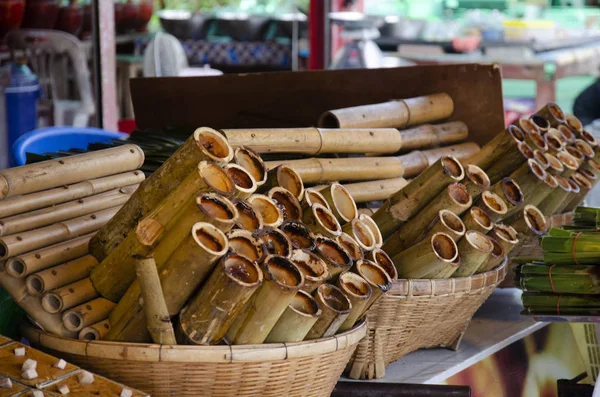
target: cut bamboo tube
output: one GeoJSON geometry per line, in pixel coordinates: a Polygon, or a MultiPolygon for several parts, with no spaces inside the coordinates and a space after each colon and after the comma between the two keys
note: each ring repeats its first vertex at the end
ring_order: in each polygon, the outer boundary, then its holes
{"type": "Polygon", "coordinates": [[[414,179],[400,191],[390,197],[378,211],[373,215],[373,219],[378,226],[384,239],[390,236],[398,227],[409,219],[422,209],[447,186],[451,183],[461,181],[465,175],[463,167],[457,159],[451,156],[444,156],[420,175],[414,179]]]}
{"type": "Polygon", "coordinates": [[[304,194],[304,188],[303,181],[300,176],[292,167],[282,164],[268,171],[265,183],[260,187],[259,192],[264,193],[276,187],[279,187],[289,191],[292,194],[299,200],[301,200],[304,194]]]}
{"type": "Polygon", "coordinates": [[[549,163],[549,167],[546,171],[553,175],[561,175],[564,171],[565,170],[564,166],[560,160],[554,155],[548,152],[544,154],[549,163]]]}
{"type": "Polygon", "coordinates": [[[529,159],[534,159],[535,153],[530,146],[523,142],[517,142],[517,150],[512,150],[507,152],[492,165],[488,169],[486,172],[492,184],[494,184],[520,167],[529,159]]]}
{"type": "Polygon", "coordinates": [[[59,222],[71,219],[95,212],[114,207],[124,204],[135,190],[135,187],[128,187],[119,189],[93,196],[57,205],[34,211],[5,218],[0,221],[0,236],[4,236],[40,228],[46,226],[59,222]]]}
{"type": "Polygon", "coordinates": [[[297,292],[304,285],[304,277],[301,271],[289,259],[278,256],[268,256],[264,262],[262,268],[264,279],[262,284],[250,298],[244,308],[227,331],[227,339],[234,344],[256,344],[263,343],[297,292]]]}
{"type": "Polygon", "coordinates": [[[421,151],[427,160],[426,164],[419,170],[415,170],[411,173],[406,166],[404,177],[412,177],[417,175],[430,165],[434,163],[443,156],[450,155],[460,160],[465,160],[477,154],[481,149],[479,145],[473,142],[467,142],[465,143],[433,149],[421,151]]]}
{"type": "Polygon", "coordinates": [[[451,263],[447,263],[446,265],[436,272],[431,273],[422,278],[433,279],[446,279],[451,277],[457,270],[462,264],[462,258],[460,252],[456,257],[451,263]]]}
{"type": "Polygon", "coordinates": [[[490,188],[490,192],[494,193],[502,198],[507,207],[507,213],[503,216],[507,217],[514,213],[523,205],[524,201],[524,196],[522,191],[519,185],[512,179],[507,177],[503,179],[495,184],[490,188]]]}
{"type": "Polygon", "coordinates": [[[525,133],[525,142],[534,150],[538,150],[542,152],[546,152],[548,149],[547,143],[546,143],[544,138],[543,137],[539,132],[528,132],[530,133],[525,133]]]}
{"type": "Polygon", "coordinates": [[[116,305],[112,302],[103,298],[98,298],[71,309],[62,314],[63,323],[66,329],[70,331],[77,332],[90,325],[106,319],[116,305]]]}
{"type": "Polygon", "coordinates": [[[92,179],[70,185],[63,186],[52,189],[29,194],[3,200],[0,206],[0,219],[28,212],[78,199],[103,193],[114,189],[141,183],[144,179],[144,174],[140,171],[132,171],[100,178],[92,179]]]}
{"type": "Polygon", "coordinates": [[[306,211],[304,211],[303,220],[307,227],[310,228],[315,235],[321,234],[335,238],[341,234],[342,230],[341,226],[335,217],[333,213],[321,204],[315,203],[306,211]]]}
{"type": "Polygon", "coordinates": [[[490,180],[487,174],[479,167],[475,165],[469,164],[464,167],[465,171],[465,178],[463,181],[464,186],[466,187],[473,200],[479,197],[483,191],[488,190],[491,184],[490,180]]]}
{"type": "Polygon", "coordinates": [[[103,339],[110,329],[110,325],[107,319],[96,323],[82,329],[79,333],[78,338],[81,340],[85,340],[90,341],[103,339]]]}
{"type": "Polygon", "coordinates": [[[302,208],[304,212],[308,210],[313,204],[317,203],[322,205],[331,211],[329,205],[321,193],[313,188],[306,188],[301,204],[302,208]]]}
{"type": "Polygon", "coordinates": [[[388,102],[331,110],[320,116],[319,127],[330,128],[403,128],[408,126],[422,124],[447,118],[451,116],[454,110],[453,99],[447,94],[441,93],[407,99],[393,100],[388,102]]]}
{"type": "Polygon", "coordinates": [[[291,255],[293,248],[291,241],[285,233],[278,229],[270,227],[264,227],[264,228],[255,232],[254,234],[263,241],[267,255],[276,255],[285,257],[289,257],[291,255]]]}
{"type": "Polygon", "coordinates": [[[544,136],[544,139],[548,147],[548,153],[555,155],[560,151],[562,151],[566,146],[566,142],[558,130],[554,129],[550,129],[544,136]]]}
{"type": "MultiPolygon", "coordinates": [[[[456,182],[449,185],[435,198],[409,221],[398,228],[384,244],[382,248],[392,257],[404,250],[416,242],[419,236],[430,227],[438,216],[440,210],[445,209],[449,210],[460,216],[470,208],[473,203],[471,197],[467,191],[466,187],[460,183],[456,182]]],[[[487,196],[489,192],[485,191],[481,197],[487,196]]]]}
{"type": "Polygon", "coordinates": [[[574,143],[576,139],[576,136],[574,132],[568,127],[564,125],[561,125],[557,127],[557,128],[559,132],[563,137],[566,141],[568,145],[574,143]]]}
{"type": "Polygon", "coordinates": [[[238,220],[236,224],[237,227],[251,231],[254,231],[260,229],[264,226],[264,222],[261,215],[254,207],[251,203],[245,200],[237,199],[232,200],[238,212],[238,220]]]}
{"type": "Polygon", "coordinates": [[[147,216],[156,206],[181,184],[184,179],[191,173],[197,170],[200,161],[212,161],[222,164],[228,163],[233,158],[233,151],[225,139],[219,132],[206,127],[202,127],[195,130],[192,136],[149,178],[145,180],[119,213],[93,238],[90,244],[90,251],[100,262],[121,242],[140,220],[147,216]]]}
{"type": "Polygon", "coordinates": [[[340,275],[336,285],[348,298],[351,302],[352,308],[350,313],[339,329],[340,333],[346,331],[352,328],[359,320],[366,310],[372,296],[372,289],[367,281],[357,274],[348,271],[341,274],[340,275]]]}
{"type": "Polygon", "coordinates": [[[464,237],[458,242],[458,250],[461,256],[462,262],[456,271],[451,275],[454,277],[463,277],[470,276],[476,273],[479,268],[490,256],[494,247],[492,243],[488,237],[482,233],[472,230],[467,230],[464,237]]]}
{"type": "Polygon", "coordinates": [[[103,177],[137,169],[142,166],[144,159],[144,152],[137,145],[124,145],[122,146],[46,161],[8,169],[0,171],[0,199],[4,199],[80,182],[90,179],[103,177]]]}
{"type": "Polygon", "coordinates": [[[97,261],[92,255],[87,255],[57,266],[52,267],[31,275],[27,277],[26,282],[28,293],[35,296],[40,295],[51,290],[62,287],[89,276],[93,268],[98,265],[97,261]]]}
{"type": "Polygon", "coordinates": [[[570,194],[558,205],[556,212],[558,214],[560,214],[568,211],[565,211],[566,206],[570,204],[574,197],[578,195],[581,191],[582,190],[579,185],[572,178],[568,178],[567,180],[570,186],[571,190],[570,194]]]}
{"type": "Polygon", "coordinates": [[[486,211],[476,206],[472,206],[465,214],[462,219],[466,230],[475,230],[485,234],[489,233],[493,229],[493,224],[492,220],[486,211]]]}
{"type": "Polygon", "coordinates": [[[320,191],[320,192],[327,202],[337,220],[342,224],[349,222],[358,216],[356,204],[348,190],[338,183],[333,183],[328,186],[320,191]]]}
{"type": "Polygon", "coordinates": [[[371,215],[363,214],[359,214],[358,219],[360,220],[368,226],[375,239],[375,248],[381,248],[383,244],[383,237],[381,232],[377,224],[373,219],[371,215]]]}
{"type": "Polygon", "coordinates": [[[295,249],[290,257],[292,261],[304,275],[305,283],[300,289],[310,294],[315,290],[329,278],[329,272],[326,263],[319,257],[310,251],[303,249],[295,249]]]}
{"type": "Polygon", "coordinates": [[[255,208],[262,217],[264,226],[276,227],[280,226],[283,222],[283,215],[281,211],[275,202],[270,198],[264,195],[254,194],[248,198],[248,202],[255,208]]]}
{"type": "Polygon", "coordinates": [[[245,230],[235,229],[237,230],[232,230],[227,233],[229,248],[232,252],[245,257],[253,261],[261,262],[267,255],[267,251],[263,241],[252,234],[252,232],[245,230]]]}
{"type": "Polygon", "coordinates": [[[379,266],[385,271],[392,281],[398,279],[398,275],[397,270],[391,258],[381,248],[377,248],[372,251],[368,253],[368,259],[373,262],[379,266]]]}
{"type": "Polygon", "coordinates": [[[519,242],[518,236],[518,232],[512,227],[508,225],[502,224],[495,224],[493,229],[489,235],[496,240],[502,247],[505,255],[508,255],[512,250],[519,242]]]}
{"type": "Polygon", "coordinates": [[[364,259],[364,254],[363,250],[357,241],[352,237],[346,233],[343,233],[334,240],[343,247],[350,255],[351,259],[355,262],[360,259],[364,259]]]}
{"type": "Polygon", "coordinates": [[[498,240],[491,236],[487,236],[489,241],[492,243],[493,248],[487,259],[481,264],[476,273],[481,273],[489,271],[495,268],[501,264],[506,257],[503,246],[499,242],[498,240]]]}
{"type": "Polygon", "coordinates": [[[556,155],[563,165],[565,169],[561,176],[567,178],[573,175],[577,171],[578,167],[578,161],[567,151],[564,150],[557,153],[556,155]]]}
{"type": "Polygon", "coordinates": [[[0,259],[4,259],[42,248],[94,232],[104,225],[118,211],[119,207],[114,207],[80,217],[58,223],[38,229],[7,236],[0,238],[0,259]]]}
{"type": "Polygon", "coordinates": [[[323,284],[314,292],[313,296],[321,308],[322,314],[307,334],[304,340],[309,340],[330,337],[334,335],[346,320],[352,309],[352,305],[348,297],[337,287],[331,284],[323,284]]]}
{"type": "Polygon", "coordinates": [[[14,277],[22,278],[34,273],[51,267],[86,255],[89,251],[88,244],[93,234],[89,234],[81,237],[24,254],[9,258],[6,262],[6,272],[10,275],[14,277]]]}
{"type": "Polygon", "coordinates": [[[314,249],[315,245],[314,239],[314,235],[310,229],[303,223],[298,221],[292,220],[287,220],[280,226],[280,230],[287,235],[291,242],[294,249],[306,249],[310,250],[314,249]]]}
{"type": "Polygon", "coordinates": [[[298,200],[291,192],[286,189],[279,187],[275,187],[268,191],[268,197],[273,200],[280,210],[282,214],[284,221],[289,219],[298,221],[302,219],[302,209],[300,204],[298,200]]]}
{"type": "Polygon", "coordinates": [[[536,160],[530,159],[528,161],[510,175],[511,179],[518,184],[523,194],[525,200],[527,203],[545,181],[546,173],[536,160]]]}
{"type": "Polygon", "coordinates": [[[546,118],[539,114],[535,114],[530,117],[530,119],[538,128],[542,134],[549,130],[551,127],[550,123],[546,118]]]}
{"type": "Polygon", "coordinates": [[[588,170],[596,175],[596,176],[600,176],[600,163],[593,159],[589,159],[584,162],[580,168],[580,169],[584,169],[588,170]]]}
{"type": "Polygon", "coordinates": [[[205,284],[182,311],[179,317],[181,328],[188,341],[195,344],[204,345],[215,344],[221,341],[226,332],[251,296],[263,282],[263,274],[256,262],[252,261],[245,257],[236,254],[223,257],[205,284]]]}
{"type": "Polygon", "coordinates": [[[586,130],[582,130],[582,131],[578,133],[578,136],[590,145],[592,148],[596,148],[599,144],[599,143],[595,137],[591,133],[586,130]]]}
{"type": "MultiPolygon", "coordinates": [[[[398,150],[406,151],[425,148],[428,148],[451,143],[455,143],[467,139],[468,135],[468,128],[466,124],[460,121],[455,121],[435,125],[427,124],[409,129],[400,130],[400,142],[401,146],[398,150]]],[[[392,147],[392,139],[387,143],[392,147]]],[[[374,151],[369,149],[369,153],[374,151]]]]}
{"type": "Polygon", "coordinates": [[[583,162],[584,162],[586,158],[584,154],[578,149],[572,146],[568,146],[564,149],[572,156],[576,159],[578,168],[583,162]]]}
{"type": "Polygon", "coordinates": [[[267,169],[264,162],[257,152],[250,148],[245,146],[235,148],[234,155],[234,162],[247,170],[254,178],[259,188],[267,181],[267,169]]]}
{"type": "Polygon", "coordinates": [[[42,306],[48,313],[58,313],[76,306],[88,301],[95,299],[98,295],[90,279],[87,277],[83,279],[67,285],[63,287],[47,293],[42,298],[42,306]]]}
{"type": "Polygon", "coordinates": [[[392,281],[386,271],[378,265],[371,261],[367,260],[361,260],[356,263],[353,268],[352,271],[359,275],[371,286],[372,294],[364,308],[363,314],[385,293],[391,289],[392,285],[392,281]]]}
{"type": "Polygon", "coordinates": [[[492,221],[496,222],[506,216],[508,209],[507,205],[502,198],[498,195],[490,191],[485,191],[480,197],[476,204],[478,206],[486,212],[492,221]]]}
{"type": "Polygon", "coordinates": [[[275,325],[267,337],[264,343],[285,343],[302,342],[310,330],[321,316],[322,312],[320,305],[311,295],[304,291],[300,290],[296,294],[275,325]]]}
{"type": "Polygon", "coordinates": [[[364,222],[357,218],[356,218],[342,226],[342,231],[346,233],[356,241],[359,245],[363,251],[370,251],[375,248],[375,238],[372,233],[370,229],[364,222]]]}
{"type": "Polygon", "coordinates": [[[235,187],[235,191],[234,196],[241,199],[245,199],[254,194],[258,187],[256,182],[250,172],[244,168],[237,164],[230,163],[223,166],[223,169],[229,176],[234,183],[235,187]]]}
{"type": "Polygon", "coordinates": [[[514,124],[519,128],[526,134],[530,132],[540,132],[539,128],[529,119],[525,117],[521,117],[523,118],[518,119],[514,124]]]}
{"type": "Polygon", "coordinates": [[[575,116],[572,114],[565,114],[565,124],[574,131],[578,132],[582,132],[583,130],[583,125],[581,121],[575,116]]]}
{"type": "Polygon", "coordinates": [[[341,273],[349,269],[353,263],[351,256],[345,248],[335,241],[326,237],[320,236],[316,236],[315,241],[316,245],[314,253],[324,261],[327,266],[329,274],[328,280],[334,279],[341,273]]]}
{"type": "Polygon", "coordinates": [[[448,235],[456,242],[463,236],[467,229],[460,217],[448,209],[443,209],[439,211],[438,215],[432,223],[433,225],[423,237],[419,237],[418,241],[431,238],[435,233],[443,233],[448,235]]]}
{"type": "Polygon", "coordinates": [[[489,142],[477,153],[464,162],[468,164],[474,164],[487,171],[489,168],[499,160],[503,158],[506,153],[517,149],[517,143],[525,141],[525,135],[522,130],[512,124],[508,128],[497,135],[489,142]]]}
{"type": "Polygon", "coordinates": [[[568,180],[560,176],[555,176],[558,186],[553,193],[548,195],[542,200],[538,206],[538,209],[543,213],[548,216],[555,214],[561,203],[568,197],[571,192],[571,186],[568,181],[568,180]]]}
{"type": "Polygon", "coordinates": [[[590,145],[584,140],[580,139],[576,139],[574,146],[582,153],[583,153],[587,162],[587,159],[593,159],[595,155],[595,152],[591,145],[590,145]]]}
{"type": "Polygon", "coordinates": [[[531,196],[527,203],[536,206],[543,200],[547,197],[553,194],[555,190],[558,186],[558,182],[554,176],[548,173],[547,173],[544,180],[544,184],[539,187],[539,189],[534,196],[531,196]]]}
{"type": "Polygon", "coordinates": [[[509,220],[510,224],[519,234],[519,240],[525,242],[532,238],[536,238],[546,233],[547,229],[547,222],[543,213],[533,205],[526,205],[517,215],[509,220]]]}
{"type": "Polygon", "coordinates": [[[381,200],[385,200],[408,184],[407,180],[403,178],[393,178],[391,179],[386,179],[355,183],[347,184],[343,185],[350,194],[356,203],[360,203],[381,200]]]}
{"type": "Polygon", "coordinates": [[[545,118],[549,122],[552,127],[555,127],[566,122],[566,116],[562,109],[554,102],[548,102],[543,108],[539,110],[537,114],[545,118]]]}
{"type": "Polygon", "coordinates": [[[422,278],[427,275],[443,269],[455,260],[458,254],[458,249],[456,244],[452,238],[444,233],[437,233],[427,240],[423,240],[400,253],[391,257],[398,271],[398,278],[422,278]]]}
{"type": "Polygon", "coordinates": [[[544,170],[547,170],[550,166],[550,162],[545,153],[540,151],[541,150],[535,150],[534,153],[533,159],[534,159],[541,165],[544,170]]]}
{"type": "Polygon", "coordinates": [[[576,173],[571,176],[571,179],[579,186],[579,191],[573,190],[570,196],[567,200],[562,209],[563,212],[571,212],[582,203],[584,199],[592,188],[592,185],[589,180],[578,173],[576,173]]]}

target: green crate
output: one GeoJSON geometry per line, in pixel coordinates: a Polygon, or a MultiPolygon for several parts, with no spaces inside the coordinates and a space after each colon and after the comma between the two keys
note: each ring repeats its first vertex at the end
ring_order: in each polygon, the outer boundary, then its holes
{"type": "Polygon", "coordinates": [[[12,298],[4,289],[0,288],[0,334],[19,340],[20,336],[19,325],[24,315],[23,310],[16,304],[12,298]]]}

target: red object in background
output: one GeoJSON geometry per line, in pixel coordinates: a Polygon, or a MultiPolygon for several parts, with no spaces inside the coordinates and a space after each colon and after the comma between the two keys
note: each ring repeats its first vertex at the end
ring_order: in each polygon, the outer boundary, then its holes
{"type": "Polygon", "coordinates": [[[53,29],[57,21],[60,5],[60,0],[27,0],[25,6],[25,13],[22,25],[23,28],[49,29],[53,29]]]}
{"type": "Polygon", "coordinates": [[[54,28],[58,30],[64,31],[73,35],[78,36],[82,29],[83,23],[83,7],[77,4],[77,0],[70,0],[70,4],[66,6],[60,7],[57,22],[54,28]]]}
{"type": "Polygon", "coordinates": [[[131,0],[128,0],[124,3],[114,3],[115,21],[115,28],[117,32],[121,34],[129,32],[136,29],[138,21],[139,8],[139,4],[135,3],[131,0]]]}
{"type": "Polygon", "coordinates": [[[135,120],[136,119],[123,119],[118,121],[118,131],[130,134],[135,130],[136,130],[137,126],[135,120]]]}
{"type": "Polygon", "coordinates": [[[14,29],[18,29],[21,25],[24,16],[25,4],[25,0],[0,0],[0,39],[9,31],[14,29]]]}
{"type": "Polygon", "coordinates": [[[137,23],[136,30],[139,32],[143,32],[147,31],[147,26],[153,14],[154,10],[154,5],[152,0],[142,0],[139,4],[137,19],[137,23]]]}

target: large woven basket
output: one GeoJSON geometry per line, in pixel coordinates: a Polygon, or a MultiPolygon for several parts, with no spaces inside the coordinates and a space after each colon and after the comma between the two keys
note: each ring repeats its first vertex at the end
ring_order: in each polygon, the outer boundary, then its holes
{"type": "Polygon", "coordinates": [[[367,313],[368,325],[367,335],[361,340],[347,369],[348,376],[355,379],[365,379],[380,378],[385,375],[385,367],[390,363],[398,360],[407,354],[421,348],[444,347],[456,348],[474,313],[503,279],[506,272],[506,262],[494,270],[469,277],[429,280],[430,279],[400,280],[394,281],[392,289],[377,302],[367,313]]]}
{"type": "Polygon", "coordinates": [[[24,336],[33,344],[46,351],[91,371],[146,392],[154,397],[177,396],[220,396],[224,397],[239,396],[295,396],[328,397],[360,340],[365,336],[367,327],[365,320],[351,330],[333,337],[298,343],[233,346],[165,346],[149,344],[73,340],[60,337],[42,331],[29,325],[23,327],[24,336]]]}

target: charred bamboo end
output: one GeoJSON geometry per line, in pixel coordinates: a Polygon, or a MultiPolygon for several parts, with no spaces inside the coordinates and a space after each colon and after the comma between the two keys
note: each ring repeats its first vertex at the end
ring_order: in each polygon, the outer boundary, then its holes
{"type": "MultiPolygon", "coordinates": [[[[539,128],[530,120],[526,118],[520,118],[517,122],[518,127],[526,134],[530,132],[539,132],[539,128]]],[[[524,136],[522,140],[521,138],[521,142],[524,138],[524,136]]]]}
{"type": "Polygon", "coordinates": [[[582,130],[580,134],[581,134],[582,139],[586,142],[592,147],[596,147],[598,146],[598,142],[594,135],[592,135],[589,131],[585,130],[582,130]]]}
{"type": "Polygon", "coordinates": [[[292,261],[300,270],[304,275],[306,282],[316,283],[323,282],[329,278],[329,272],[325,263],[323,260],[313,253],[307,250],[299,249],[293,251],[290,258],[292,261]]]}
{"type": "Polygon", "coordinates": [[[538,114],[535,114],[530,117],[530,119],[539,129],[542,132],[548,131],[548,130],[551,126],[547,119],[542,116],[538,114]]]}
{"type": "Polygon", "coordinates": [[[248,200],[251,204],[260,214],[263,220],[265,226],[277,227],[283,223],[283,215],[281,211],[274,201],[267,196],[258,194],[253,194],[248,200]]]}
{"type": "Polygon", "coordinates": [[[223,164],[228,163],[233,159],[234,152],[224,135],[211,128],[205,127],[200,127],[194,131],[194,138],[199,148],[203,151],[205,155],[213,161],[223,164]]]}
{"type": "Polygon", "coordinates": [[[360,214],[359,219],[367,225],[370,229],[375,239],[375,247],[380,249],[383,245],[383,237],[381,232],[377,224],[370,215],[364,214],[360,214]]]}
{"type": "Polygon", "coordinates": [[[578,172],[577,172],[572,175],[573,180],[581,187],[588,190],[592,188],[592,185],[590,181],[584,176],[578,172]]]}
{"type": "Polygon", "coordinates": [[[206,183],[213,191],[226,196],[233,196],[235,193],[235,183],[225,170],[215,163],[205,161],[199,162],[198,169],[199,173],[206,183]]]}
{"type": "Polygon", "coordinates": [[[288,190],[292,194],[299,200],[302,200],[304,193],[304,185],[302,180],[300,176],[293,168],[286,165],[281,165],[277,167],[277,180],[278,186],[288,190]]]}
{"type": "Polygon", "coordinates": [[[497,238],[506,242],[512,245],[515,245],[519,242],[518,238],[518,234],[516,230],[512,226],[503,224],[494,224],[494,234],[497,238]]]}
{"type": "Polygon", "coordinates": [[[356,263],[356,269],[359,275],[369,283],[373,287],[378,289],[383,292],[386,292],[390,290],[392,286],[392,281],[386,271],[378,265],[371,261],[367,260],[361,260],[356,263]]]}
{"type": "Polygon", "coordinates": [[[239,229],[228,232],[227,236],[229,248],[231,251],[237,254],[248,258],[251,260],[259,262],[266,256],[266,249],[262,241],[247,230],[239,229]]]}
{"type": "MultiPolygon", "coordinates": [[[[455,182],[447,186],[449,195],[456,204],[464,208],[469,208],[472,204],[472,197],[465,186],[462,183],[455,182]]],[[[486,191],[481,194],[489,193],[489,191],[486,191]]]]}
{"type": "Polygon", "coordinates": [[[251,231],[257,230],[262,228],[264,224],[261,214],[252,206],[252,204],[245,200],[239,199],[234,199],[233,202],[238,212],[239,217],[237,222],[237,226],[244,229],[251,231]]]}
{"type": "Polygon", "coordinates": [[[224,166],[223,168],[234,183],[236,192],[235,195],[242,198],[247,198],[256,191],[258,187],[256,182],[253,176],[244,168],[237,164],[230,163],[224,166]]]}
{"type": "Polygon", "coordinates": [[[299,269],[292,261],[285,257],[274,255],[270,255],[265,260],[263,266],[263,271],[265,279],[268,279],[275,282],[281,289],[289,291],[298,290],[302,287],[305,281],[303,273],[299,269]]]}
{"type": "Polygon", "coordinates": [[[571,190],[572,193],[576,194],[580,192],[581,188],[578,183],[575,182],[572,178],[568,178],[567,180],[569,183],[571,190]]]}
{"type": "Polygon", "coordinates": [[[317,203],[322,205],[329,210],[332,210],[323,195],[318,191],[314,189],[310,188],[305,190],[303,202],[305,208],[310,208],[312,205],[317,203]]]}
{"type": "Polygon", "coordinates": [[[206,252],[214,256],[222,256],[226,254],[229,248],[227,236],[224,233],[212,224],[205,222],[198,222],[192,226],[192,235],[197,245],[201,247],[206,252]]]}
{"type": "Polygon", "coordinates": [[[547,161],[548,159],[549,165],[548,170],[556,175],[560,174],[564,172],[564,165],[555,155],[548,153],[545,154],[547,161]]]}
{"type": "Polygon", "coordinates": [[[516,141],[521,142],[525,141],[526,137],[526,133],[525,133],[518,127],[514,125],[510,125],[507,129],[508,134],[516,141]]]}
{"type": "Polygon", "coordinates": [[[556,103],[552,102],[548,102],[546,106],[545,107],[547,110],[550,116],[552,116],[554,120],[558,123],[564,123],[566,120],[566,115],[562,109],[556,103]]]}
{"type": "Polygon", "coordinates": [[[566,114],[565,121],[566,125],[574,130],[579,132],[583,131],[583,125],[582,123],[575,115],[571,114],[566,114]]]}
{"type": "Polygon", "coordinates": [[[465,234],[465,239],[468,244],[475,249],[482,252],[487,253],[491,253],[493,250],[493,245],[489,238],[481,232],[473,230],[468,230],[465,234]]]}
{"type": "Polygon", "coordinates": [[[336,238],[336,241],[347,250],[351,257],[353,261],[357,261],[364,258],[364,253],[361,247],[355,239],[344,231],[341,235],[336,238]]]}
{"type": "Polygon", "coordinates": [[[229,279],[240,285],[252,288],[261,284],[263,280],[263,274],[257,263],[242,255],[231,254],[223,258],[222,263],[225,273],[229,279]]]}
{"type": "Polygon", "coordinates": [[[458,254],[458,250],[457,246],[455,242],[450,236],[445,233],[435,233],[431,238],[431,246],[432,250],[437,257],[441,260],[447,263],[453,262],[458,254]]]}
{"type": "MultiPolygon", "coordinates": [[[[474,206],[469,210],[473,219],[477,224],[480,227],[484,230],[488,231],[492,230],[493,226],[492,220],[486,211],[485,211],[479,207],[474,206]]],[[[466,233],[466,229],[463,233],[466,233]]],[[[464,223],[463,226],[464,228],[464,223]]]]}
{"type": "Polygon", "coordinates": [[[315,244],[314,240],[314,236],[310,229],[303,223],[299,221],[293,220],[287,220],[280,226],[280,230],[287,235],[291,242],[294,249],[306,249],[310,250],[314,249],[315,244]]]}
{"type": "Polygon", "coordinates": [[[352,304],[346,295],[342,291],[342,290],[335,286],[330,284],[322,284],[317,290],[316,292],[320,299],[319,299],[326,307],[328,309],[334,312],[339,315],[349,314],[352,308],[352,304]]]}
{"type": "Polygon", "coordinates": [[[308,293],[304,291],[300,290],[294,296],[288,306],[296,313],[303,317],[312,318],[319,318],[322,313],[320,306],[316,300],[308,293]]]}
{"type": "Polygon", "coordinates": [[[342,233],[342,228],[333,213],[323,206],[319,204],[313,204],[311,208],[312,214],[316,222],[331,235],[337,237],[342,233]]]}
{"type": "Polygon", "coordinates": [[[344,224],[343,230],[351,236],[360,246],[364,251],[369,251],[375,248],[375,238],[372,233],[370,229],[364,222],[357,218],[356,218],[348,222],[345,226],[344,224]]]}
{"type": "Polygon", "coordinates": [[[586,142],[585,140],[581,139],[577,139],[574,144],[577,149],[588,159],[592,158],[596,155],[591,145],[586,142]]]}
{"type": "Polygon", "coordinates": [[[371,253],[371,257],[372,261],[381,267],[388,275],[392,281],[398,279],[398,273],[396,268],[392,260],[387,253],[380,248],[375,248],[371,253]]]}
{"type": "Polygon", "coordinates": [[[253,150],[244,146],[242,146],[235,149],[234,154],[234,162],[246,169],[254,178],[259,187],[265,183],[267,179],[267,169],[265,164],[261,157],[253,150]]]}
{"type": "Polygon", "coordinates": [[[503,199],[498,195],[490,191],[487,191],[482,194],[482,200],[485,204],[487,210],[491,211],[498,216],[502,216],[506,214],[508,210],[507,206],[503,199]]]}
{"type": "Polygon", "coordinates": [[[211,217],[217,226],[223,226],[223,228],[229,230],[239,220],[239,215],[235,205],[230,200],[225,197],[215,193],[204,193],[196,196],[196,203],[199,209],[211,217]]]}
{"type": "Polygon", "coordinates": [[[568,180],[563,177],[559,176],[555,176],[558,186],[559,187],[566,192],[571,192],[571,186],[568,180]]]}
{"type": "Polygon", "coordinates": [[[567,146],[565,150],[572,156],[577,160],[577,164],[578,166],[582,164],[585,159],[585,154],[575,147],[571,146],[567,146]]]}
{"type": "Polygon", "coordinates": [[[550,161],[545,154],[545,153],[539,150],[535,150],[534,153],[533,159],[535,159],[541,167],[545,170],[549,168],[550,166],[550,161]]]}
{"type": "Polygon", "coordinates": [[[335,241],[329,238],[322,236],[317,236],[315,240],[316,245],[315,252],[316,253],[334,267],[335,272],[330,269],[330,278],[345,270],[349,269],[353,263],[352,259],[348,251],[335,241]]]}
{"type": "Polygon", "coordinates": [[[255,232],[254,234],[261,239],[265,246],[267,253],[271,255],[276,255],[284,257],[289,257],[292,252],[292,242],[285,233],[278,229],[271,227],[267,226],[260,230],[255,232]]]}
{"type": "Polygon", "coordinates": [[[302,219],[302,209],[300,204],[298,200],[295,195],[288,190],[282,187],[273,187],[266,195],[273,200],[279,208],[281,212],[284,219],[285,220],[289,219],[298,220],[298,221],[302,219]]]}
{"type": "Polygon", "coordinates": [[[533,144],[536,150],[540,150],[544,152],[548,150],[548,147],[546,142],[542,135],[538,132],[531,132],[526,135],[533,144]]]}
{"type": "Polygon", "coordinates": [[[447,155],[441,157],[440,161],[441,161],[442,168],[445,174],[449,176],[454,180],[458,182],[464,179],[465,175],[465,171],[462,165],[459,160],[453,156],[447,155]]]}
{"type": "Polygon", "coordinates": [[[559,125],[557,128],[559,132],[567,143],[567,144],[571,144],[575,142],[576,138],[576,137],[572,130],[568,127],[564,125],[559,125]]]}
{"type": "Polygon", "coordinates": [[[524,196],[520,187],[513,179],[507,177],[502,180],[501,183],[502,190],[507,201],[514,206],[518,206],[524,203],[524,196]]]}
{"type": "Polygon", "coordinates": [[[472,164],[466,165],[466,177],[474,184],[483,190],[489,189],[491,183],[489,178],[485,171],[479,167],[472,164]]]}
{"type": "Polygon", "coordinates": [[[357,300],[367,300],[371,297],[372,293],[372,289],[368,282],[357,274],[350,272],[345,272],[340,275],[338,283],[339,287],[344,293],[353,298],[357,300]]]}
{"type": "Polygon", "coordinates": [[[573,171],[577,170],[578,166],[578,164],[577,159],[572,156],[569,152],[563,150],[557,153],[557,157],[562,163],[564,167],[572,171],[573,171]]]}
{"type": "Polygon", "coordinates": [[[544,139],[550,151],[551,150],[558,151],[563,150],[567,143],[566,140],[562,135],[559,130],[555,129],[556,128],[552,128],[544,135],[544,139]]]}

